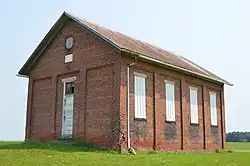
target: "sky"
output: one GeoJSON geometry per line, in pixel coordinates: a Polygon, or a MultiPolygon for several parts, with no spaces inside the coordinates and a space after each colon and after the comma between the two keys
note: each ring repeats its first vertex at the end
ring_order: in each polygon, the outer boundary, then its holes
{"type": "Polygon", "coordinates": [[[1,18],[0,31],[1,36],[0,43],[0,56],[1,60],[0,71],[1,78],[0,85],[2,93],[0,100],[1,107],[0,112],[0,140],[23,140],[25,133],[25,125],[27,98],[27,79],[17,77],[16,74],[52,26],[64,11],[69,12],[79,17],[93,21],[103,26],[126,34],[143,41],[148,42],[185,57],[202,66],[234,84],[233,87],[225,86],[225,92],[226,126],[227,132],[236,130],[239,131],[250,131],[250,110],[248,106],[249,96],[250,92],[248,84],[250,80],[250,1],[248,0],[188,0],[171,0],[173,1],[159,0],[155,1],[149,0],[107,0],[103,1],[97,0],[56,0],[52,1],[45,0],[35,2],[31,0],[21,1],[15,0],[9,1],[0,0],[0,14],[1,18]]]}

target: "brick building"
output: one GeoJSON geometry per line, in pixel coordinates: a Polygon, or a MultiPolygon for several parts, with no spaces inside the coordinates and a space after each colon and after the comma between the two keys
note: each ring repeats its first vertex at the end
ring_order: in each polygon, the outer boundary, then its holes
{"type": "Polygon", "coordinates": [[[71,138],[84,140],[103,146],[123,150],[131,147],[141,150],[145,149],[168,150],[211,150],[217,148],[225,149],[225,121],[224,98],[224,84],[232,85],[230,83],[188,60],[181,56],[175,55],[164,50],[132,38],[118,32],[112,31],[64,12],[47,34],[20,70],[18,74],[29,78],[26,129],[26,140],[44,140],[49,141],[61,138],[71,138]]]}

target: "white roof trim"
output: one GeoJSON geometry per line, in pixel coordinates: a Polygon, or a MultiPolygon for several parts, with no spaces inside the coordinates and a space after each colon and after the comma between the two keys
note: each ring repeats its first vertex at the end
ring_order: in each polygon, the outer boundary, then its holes
{"type": "MultiPolygon", "coordinates": [[[[218,79],[202,74],[196,72],[180,67],[164,62],[156,59],[152,58],[149,57],[135,52],[125,48],[123,48],[118,45],[113,41],[108,39],[108,38],[103,35],[99,33],[95,30],[92,29],[82,21],[83,20],[79,18],[68,13],[65,13],[66,15],[80,24],[85,26],[87,27],[93,32],[104,39],[105,40],[116,47],[127,52],[131,52],[131,53],[139,55],[139,57],[155,62],[160,63],[173,68],[186,72],[192,74],[197,75],[204,78],[208,79],[225,84],[232,86],[234,85],[226,81],[218,79]]],[[[201,68],[195,64],[194,64],[188,60],[182,57],[180,57],[177,55],[175,56],[179,57],[182,60],[203,72],[208,73],[201,68]]]]}
{"type": "Polygon", "coordinates": [[[210,73],[208,73],[204,70],[195,64],[183,57],[178,55],[176,55],[178,58],[186,63],[187,63],[193,67],[199,70],[204,73],[208,74],[210,73]]]}
{"type": "MultiPolygon", "coordinates": [[[[149,57],[144,55],[138,54],[138,55],[140,58],[148,60],[154,62],[167,66],[183,71],[187,73],[193,74],[204,78],[212,80],[218,82],[232,86],[234,85],[226,81],[221,80],[211,77],[210,77],[206,75],[195,72],[187,69],[176,66],[162,61],[152,58],[149,57]]],[[[127,51],[129,50],[124,50],[127,51]]]]}

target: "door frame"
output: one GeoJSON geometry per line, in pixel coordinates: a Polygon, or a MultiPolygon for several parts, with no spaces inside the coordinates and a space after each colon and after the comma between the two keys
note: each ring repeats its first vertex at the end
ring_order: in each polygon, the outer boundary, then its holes
{"type": "MultiPolygon", "coordinates": [[[[64,134],[64,108],[66,93],[65,95],[66,89],[66,83],[75,82],[76,78],[76,76],[74,76],[72,77],[63,78],[62,80],[63,86],[63,93],[62,104],[62,108],[61,112],[62,110],[61,125],[61,137],[64,138],[72,138],[73,134],[73,130],[74,126],[72,126],[72,134],[71,136],[67,135],[64,134]]],[[[74,104],[73,106],[73,110],[72,115],[73,113],[72,117],[73,115],[73,125],[74,123],[74,104]]],[[[75,95],[75,91],[74,94],[72,95],[75,95]]]]}

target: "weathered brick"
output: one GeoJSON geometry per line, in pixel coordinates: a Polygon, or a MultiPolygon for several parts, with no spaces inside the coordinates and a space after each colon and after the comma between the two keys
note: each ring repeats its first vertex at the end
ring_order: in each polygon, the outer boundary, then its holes
{"type": "MultiPolygon", "coordinates": [[[[127,125],[126,92],[127,65],[135,61],[131,56],[127,56],[128,53],[120,52],[110,45],[72,21],[68,21],[62,28],[44,51],[40,59],[32,68],[29,73],[28,103],[27,107],[26,140],[53,140],[61,137],[63,97],[63,86],[62,79],[67,77],[76,76],[75,86],[74,109],[73,137],[111,148],[119,149],[123,149],[127,148],[127,125]],[[66,38],[70,36],[74,37],[74,44],[72,49],[68,50],[65,47],[66,38]],[[73,53],[73,62],[66,64],[64,62],[64,56],[69,53],[73,53]]],[[[130,120],[131,146],[138,150],[148,149],[165,150],[212,150],[216,148],[225,148],[225,123],[224,96],[223,85],[203,80],[190,75],[187,75],[143,61],[138,59],[136,64],[130,67],[130,120]],[[146,102],[147,120],[134,119],[134,77],[133,72],[143,73],[147,75],[146,82],[146,102]],[[166,122],[166,109],[165,78],[175,82],[175,99],[176,121],[173,123],[166,122]],[[198,88],[198,97],[199,125],[194,126],[190,123],[189,86],[191,85],[198,88]],[[210,117],[209,91],[214,91],[217,95],[218,127],[211,126],[210,117]]]]}
{"type": "Polygon", "coordinates": [[[73,137],[113,148],[119,148],[119,92],[120,88],[119,84],[120,76],[120,54],[110,45],[104,42],[72,21],[69,21],[59,32],[42,54],[42,58],[38,62],[32,69],[29,74],[30,81],[29,86],[29,95],[27,113],[26,136],[26,140],[53,140],[61,137],[62,117],[62,108],[63,86],[62,79],[67,77],[76,76],[75,87],[74,108],[73,137]],[[73,47],[69,52],[65,48],[65,41],[68,36],[74,37],[74,43],[73,47]],[[73,62],[66,64],[64,62],[64,56],[69,53],[73,53],[73,62]]]}

